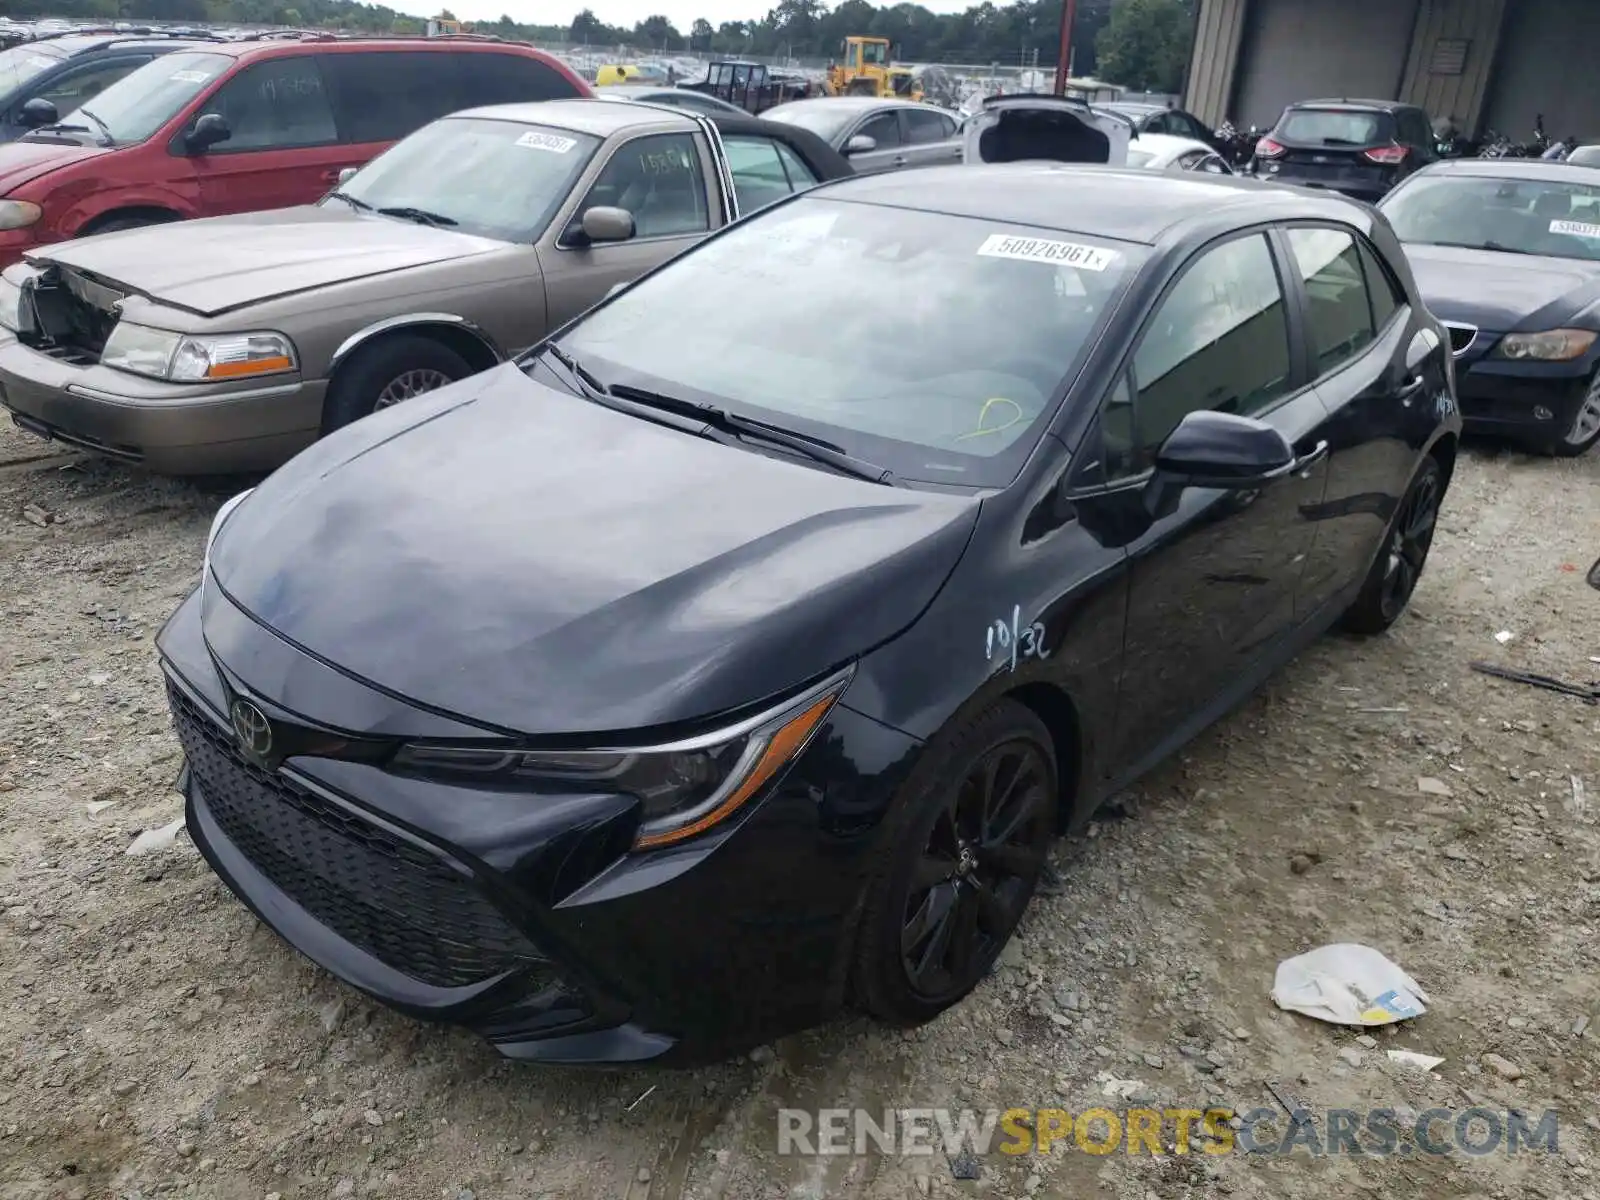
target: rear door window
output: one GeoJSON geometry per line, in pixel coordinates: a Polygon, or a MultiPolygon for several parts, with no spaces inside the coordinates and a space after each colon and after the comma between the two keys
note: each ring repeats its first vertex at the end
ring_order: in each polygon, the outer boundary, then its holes
{"type": "Polygon", "coordinates": [[[453,55],[423,52],[386,52],[337,53],[322,56],[322,68],[330,90],[341,139],[348,143],[375,143],[395,141],[462,106],[456,102],[453,55]]]}
{"type": "Polygon", "coordinates": [[[1296,227],[1286,232],[1306,294],[1308,329],[1318,377],[1331,372],[1360,354],[1375,338],[1374,320],[1356,240],[1350,233],[1330,228],[1296,227]]]}
{"type": "Polygon", "coordinates": [[[227,123],[231,136],[209,149],[211,154],[305,147],[330,144],[338,140],[336,125],[316,56],[297,55],[258,62],[230,78],[204,106],[203,113],[219,113],[227,123]]]}
{"type": "Polygon", "coordinates": [[[1382,140],[1387,115],[1368,111],[1340,109],[1291,109],[1285,115],[1278,132],[1284,138],[1296,142],[1330,145],[1368,146],[1382,140]]]}
{"type": "Polygon", "coordinates": [[[904,113],[907,121],[908,139],[911,144],[920,144],[933,143],[950,139],[954,136],[955,126],[951,119],[934,110],[910,110],[904,113]]]}
{"type": "Polygon", "coordinates": [[[455,60],[458,77],[459,108],[575,97],[580,94],[572,83],[544,62],[530,56],[499,52],[463,52],[444,56],[455,60]]]}

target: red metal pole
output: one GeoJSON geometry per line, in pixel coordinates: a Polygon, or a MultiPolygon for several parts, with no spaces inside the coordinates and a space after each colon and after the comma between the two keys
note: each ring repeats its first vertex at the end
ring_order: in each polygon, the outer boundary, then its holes
{"type": "Polygon", "coordinates": [[[1054,94],[1062,97],[1066,94],[1070,60],[1072,36],[1076,13],[1076,0],[1064,0],[1060,37],[1058,60],[1054,84],[1054,94]]]}

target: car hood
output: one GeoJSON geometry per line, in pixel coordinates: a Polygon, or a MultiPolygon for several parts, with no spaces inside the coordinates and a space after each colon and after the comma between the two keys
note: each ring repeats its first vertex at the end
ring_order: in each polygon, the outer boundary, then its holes
{"type": "Polygon", "coordinates": [[[55,245],[27,255],[31,262],[64,264],[160,302],[208,317],[251,304],[336,284],[504,249],[502,242],[399,220],[356,213],[345,208],[307,206],[153,226],[93,236],[55,245]]]}
{"type": "Polygon", "coordinates": [[[107,153],[107,149],[68,142],[38,142],[17,140],[0,146],[0,196],[8,195],[16,189],[58,168],[97,157],[107,153]]]}
{"type": "Polygon", "coordinates": [[[970,165],[1019,161],[1052,161],[1125,165],[1134,129],[1128,120],[1108,113],[1096,112],[1080,102],[1053,96],[1017,96],[991,98],[963,126],[963,161],[970,165]]]}
{"type": "Polygon", "coordinates": [[[1441,320],[1465,323],[1495,332],[1552,327],[1570,319],[1600,298],[1600,266],[1563,259],[1410,243],[1405,250],[1427,307],[1441,320]]]}
{"type": "Polygon", "coordinates": [[[509,364],[357,423],[318,443],[271,476],[228,517],[210,552],[213,579],[234,603],[286,640],[372,685],[466,720],[531,735],[618,732],[687,724],[772,697],[895,637],[924,611],[959,560],[977,516],[977,499],[880,486],[715,442],[616,412],[538,384],[509,364]]]}

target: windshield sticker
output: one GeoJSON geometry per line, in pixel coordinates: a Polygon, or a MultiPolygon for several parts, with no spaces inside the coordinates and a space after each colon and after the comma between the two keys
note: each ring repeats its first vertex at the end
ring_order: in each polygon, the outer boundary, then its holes
{"type": "Polygon", "coordinates": [[[1014,606],[1010,620],[996,619],[990,625],[986,633],[986,658],[992,662],[998,653],[1007,659],[1011,670],[1015,670],[1020,659],[1035,658],[1042,660],[1050,656],[1044,645],[1045,629],[1042,623],[1036,622],[1025,628],[1020,625],[1020,606],[1014,606]]]}
{"type": "Polygon", "coordinates": [[[519,146],[564,154],[570,152],[578,143],[573,139],[529,130],[517,138],[515,144],[519,146]]]}
{"type": "Polygon", "coordinates": [[[169,77],[170,81],[186,83],[204,83],[211,77],[209,73],[203,71],[185,70],[174,73],[169,77]]]}
{"type": "Polygon", "coordinates": [[[1550,221],[1549,232],[1553,234],[1563,234],[1583,238],[1600,239],[1600,225],[1570,220],[1561,219],[1550,221]]]}
{"type": "Polygon", "coordinates": [[[996,234],[987,238],[977,251],[980,256],[993,257],[1050,264],[1098,272],[1104,271],[1116,261],[1117,253],[1105,249],[1064,241],[996,234]]]}

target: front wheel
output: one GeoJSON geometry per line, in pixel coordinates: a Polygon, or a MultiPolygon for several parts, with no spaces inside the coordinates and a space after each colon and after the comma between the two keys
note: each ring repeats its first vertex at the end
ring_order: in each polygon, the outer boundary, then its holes
{"type": "Polygon", "coordinates": [[[430,338],[412,334],[389,337],[361,349],[338,373],[329,391],[324,414],[324,432],[331,432],[374,412],[442,387],[472,374],[472,368],[456,351],[430,338]]]}
{"type": "Polygon", "coordinates": [[[857,1004],[881,1020],[898,1025],[921,1024],[964,998],[977,986],[1011,937],[1036,888],[1055,829],[1058,791],[1056,765],[1049,731],[1029,709],[1013,701],[1001,699],[939,744],[909,782],[896,837],[868,898],[856,957],[854,982],[857,1004]]]}
{"type": "Polygon", "coordinates": [[[1421,577],[1430,551],[1445,487],[1443,470],[1437,459],[1429,455],[1423,461],[1406,492],[1385,535],[1384,541],[1356,600],[1341,620],[1347,631],[1371,636],[1388,630],[1404,612],[1421,577]]]}
{"type": "Polygon", "coordinates": [[[1584,386],[1566,429],[1548,444],[1549,453],[1557,457],[1576,457],[1586,452],[1600,441],[1600,369],[1584,386]]]}

